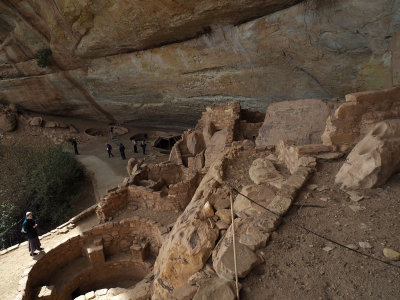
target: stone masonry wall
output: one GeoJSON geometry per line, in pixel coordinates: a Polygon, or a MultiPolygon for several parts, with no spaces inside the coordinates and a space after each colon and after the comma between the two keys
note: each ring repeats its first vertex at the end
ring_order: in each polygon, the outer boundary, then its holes
{"type": "MultiPolygon", "coordinates": [[[[134,217],[117,223],[107,223],[97,226],[81,235],[78,235],[68,239],[49,251],[29,269],[25,273],[25,277],[21,280],[20,285],[22,285],[21,291],[22,299],[36,299],[35,296],[41,286],[47,285],[51,282],[57,282],[57,272],[72,264],[77,263],[79,267],[76,270],[76,274],[69,274],[66,271],[61,274],[66,282],[62,290],[70,290],[69,286],[76,286],[85,277],[86,285],[90,285],[90,278],[96,278],[96,276],[77,276],[81,273],[89,275],[94,267],[84,253],[87,246],[101,244],[106,262],[116,260],[112,257],[118,257],[119,253],[129,253],[131,245],[146,240],[149,244],[149,252],[152,257],[156,256],[163,241],[163,235],[167,233],[167,229],[158,224],[157,222],[142,218],[134,217]],[[69,277],[72,282],[67,282],[69,277]]],[[[123,268],[127,266],[132,267],[132,258],[122,259],[121,262],[107,266],[107,268],[114,268],[119,267],[123,268]]],[[[139,262],[134,262],[142,269],[146,266],[139,262]]],[[[56,299],[64,299],[62,294],[58,296],[62,298],[54,298],[56,299]]],[[[96,272],[102,272],[101,267],[96,272]]]]}

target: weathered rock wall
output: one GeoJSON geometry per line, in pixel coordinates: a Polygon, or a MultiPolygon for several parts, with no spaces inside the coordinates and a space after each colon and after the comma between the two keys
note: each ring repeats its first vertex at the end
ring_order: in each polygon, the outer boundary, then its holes
{"type": "Polygon", "coordinates": [[[102,117],[121,121],[134,120],[153,123],[193,123],[205,107],[216,102],[239,100],[244,107],[265,111],[270,102],[291,99],[340,97],[351,91],[387,88],[400,83],[400,75],[396,68],[399,64],[400,3],[395,0],[369,0],[305,1],[286,9],[278,10],[284,6],[292,5],[295,1],[202,1],[157,1],[150,4],[134,1],[98,1],[94,4],[86,1],[41,1],[37,2],[8,0],[2,2],[0,17],[0,38],[2,42],[0,50],[1,73],[8,75],[0,83],[0,100],[17,103],[29,110],[94,118],[102,117]],[[38,70],[31,60],[36,50],[50,44],[57,64],[52,69],[38,70]],[[270,14],[251,21],[245,21],[266,13],[270,14]],[[74,69],[66,72],[59,69],[74,69]]]}

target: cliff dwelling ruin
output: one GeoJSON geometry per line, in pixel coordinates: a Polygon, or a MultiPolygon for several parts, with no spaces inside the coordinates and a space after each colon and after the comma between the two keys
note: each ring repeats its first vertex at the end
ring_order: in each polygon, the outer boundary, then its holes
{"type": "Polygon", "coordinates": [[[84,168],[91,181],[95,203],[78,203],[82,211],[65,223],[42,232],[39,238],[44,248],[36,257],[29,257],[27,241],[0,250],[0,299],[22,300],[128,300],[340,299],[400,299],[399,193],[400,187],[400,0],[222,1],[47,1],[9,0],[0,2],[0,146],[18,147],[51,144],[73,154],[71,140],[80,151],[74,157],[84,168]],[[47,66],[37,55],[48,49],[47,66]]]}

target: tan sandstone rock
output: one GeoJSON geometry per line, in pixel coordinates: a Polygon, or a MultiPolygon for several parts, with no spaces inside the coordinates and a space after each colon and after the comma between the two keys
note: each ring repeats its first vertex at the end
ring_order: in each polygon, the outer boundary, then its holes
{"type": "Polygon", "coordinates": [[[205,166],[209,166],[216,160],[217,160],[222,157],[225,147],[226,144],[229,143],[229,137],[230,135],[229,130],[226,126],[225,128],[221,130],[216,132],[211,138],[210,141],[207,145],[207,147],[205,151],[205,166]]]}
{"type": "MultiPolygon", "coordinates": [[[[272,231],[276,229],[280,222],[280,218],[269,213],[268,214],[258,215],[254,217],[239,218],[235,219],[235,228],[236,246],[238,262],[238,274],[240,278],[246,276],[251,269],[260,262],[258,257],[254,251],[262,247],[265,247],[272,231]]],[[[213,251],[213,265],[216,272],[221,278],[230,279],[234,279],[233,249],[232,242],[233,240],[232,223],[225,235],[221,239],[213,251]]]]}
{"type": "Polygon", "coordinates": [[[218,228],[211,228],[208,219],[201,218],[202,210],[205,204],[202,200],[192,201],[186,208],[184,212],[178,219],[169,235],[168,239],[163,243],[154,266],[154,294],[163,299],[167,298],[173,291],[186,283],[190,276],[201,269],[211,254],[218,236],[218,228]]]}
{"type": "Polygon", "coordinates": [[[128,161],[127,166],[126,168],[129,176],[133,175],[132,174],[132,171],[135,166],[136,166],[138,162],[136,158],[130,158],[128,161]]]}
{"type": "Polygon", "coordinates": [[[327,120],[327,125],[322,137],[323,143],[334,146],[338,151],[350,151],[354,145],[358,142],[374,127],[376,123],[387,119],[400,118],[400,87],[394,87],[389,89],[354,93],[346,95],[346,102],[339,106],[332,117],[327,120]]]}
{"type": "MultiPolygon", "coordinates": [[[[229,280],[234,279],[235,270],[234,265],[233,248],[233,244],[224,238],[218,245],[219,246],[216,251],[214,249],[213,256],[213,265],[215,270],[219,277],[229,280]]],[[[236,254],[239,259],[237,261],[237,270],[239,278],[244,278],[259,261],[258,256],[247,246],[238,242],[236,245],[236,254]]]]}
{"type": "Polygon", "coordinates": [[[319,99],[304,99],[293,101],[283,101],[269,105],[266,114],[264,123],[260,129],[256,142],[257,146],[277,145],[282,140],[286,142],[291,141],[297,145],[308,144],[317,144],[321,142],[321,135],[324,131],[327,117],[333,112],[337,103],[334,101],[326,101],[319,99]]]}
{"type": "MultiPolygon", "coordinates": [[[[311,150],[308,146],[293,146],[282,141],[277,144],[276,151],[278,154],[279,161],[283,162],[292,174],[296,172],[300,167],[308,167],[313,168],[317,165],[316,158],[307,155],[310,154],[311,150]]],[[[326,149],[324,145],[320,145],[325,149],[326,149]]]]}
{"type": "Polygon", "coordinates": [[[400,253],[392,249],[388,248],[384,248],[383,251],[384,256],[391,260],[396,261],[400,260],[400,253]]]}
{"type": "Polygon", "coordinates": [[[398,72],[399,44],[395,38],[398,31],[393,0],[383,0],[365,3],[357,0],[336,0],[333,6],[293,0],[286,1],[248,1],[240,0],[219,2],[208,0],[146,2],[142,1],[79,0],[53,1],[8,0],[1,3],[1,32],[7,42],[2,51],[0,98],[33,111],[56,114],[60,113],[94,119],[105,119],[107,113],[121,121],[138,119],[164,124],[177,121],[192,124],[204,108],[212,103],[239,99],[245,107],[265,111],[271,102],[285,99],[341,97],[352,91],[386,88],[400,83],[398,72]],[[70,72],[65,72],[52,68],[40,69],[33,58],[38,49],[50,47],[53,51],[52,58],[70,72]],[[92,96],[94,103],[85,98],[85,91],[92,96]],[[73,83],[82,85],[76,88],[73,83]],[[98,106],[107,112],[102,113],[98,106]],[[288,9],[275,11],[283,7],[288,9]]]}
{"type": "Polygon", "coordinates": [[[187,148],[192,155],[196,155],[202,151],[204,150],[205,146],[202,134],[198,133],[195,131],[194,131],[187,135],[186,140],[187,138],[186,142],[187,148]]]}
{"type": "Polygon", "coordinates": [[[369,188],[382,185],[387,181],[392,174],[400,169],[400,119],[393,119],[381,122],[376,125],[353,149],[348,156],[345,162],[337,174],[335,180],[336,183],[340,184],[342,188],[348,189],[369,188]]]}
{"type": "Polygon", "coordinates": [[[48,300],[55,299],[57,296],[56,291],[56,287],[54,286],[42,286],[40,290],[38,295],[38,299],[44,300],[48,300]]]}
{"type": "Polygon", "coordinates": [[[249,175],[253,182],[257,184],[268,183],[274,186],[280,186],[283,179],[282,175],[277,171],[273,163],[269,160],[265,158],[259,158],[254,160],[249,170],[249,175]]]}
{"type": "Polygon", "coordinates": [[[266,207],[274,198],[275,194],[272,189],[264,185],[250,185],[242,188],[241,192],[244,196],[238,195],[234,202],[234,209],[235,213],[240,213],[240,212],[244,213],[249,216],[255,216],[259,214],[264,214],[265,210],[263,208],[256,204],[257,203],[266,207]],[[252,203],[250,200],[245,197],[246,196],[256,202],[256,203],[252,203]]]}
{"type": "Polygon", "coordinates": [[[221,209],[216,212],[216,216],[218,216],[222,222],[227,223],[225,224],[230,224],[232,222],[231,215],[231,210],[229,209],[221,209]]]}
{"type": "Polygon", "coordinates": [[[199,289],[192,300],[232,300],[236,299],[236,289],[234,281],[230,281],[220,278],[212,278],[202,283],[199,289]]]}

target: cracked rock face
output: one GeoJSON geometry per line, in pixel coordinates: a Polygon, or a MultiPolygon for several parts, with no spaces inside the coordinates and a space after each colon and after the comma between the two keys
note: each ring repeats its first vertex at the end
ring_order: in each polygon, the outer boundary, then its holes
{"type": "Polygon", "coordinates": [[[207,105],[238,99],[244,107],[264,111],[270,103],[282,100],[341,97],[350,92],[386,88],[400,83],[398,68],[400,53],[400,27],[399,8],[392,0],[372,1],[365,0],[309,1],[286,0],[252,1],[245,0],[223,1],[112,1],[108,0],[90,1],[26,1],[9,0],[0,2],[0,39],[3,45],[0,51],[0,98],[9,103],[17,103],[29,110],[45,113],[99,119],[114,119],[118,121],[132,121],[155,124],[177,124],[192,125],[207,105]],[[38,67],[34,58],[36,52],[43,48],[52,48],[54,66],[43,69],[38,67]]]}

